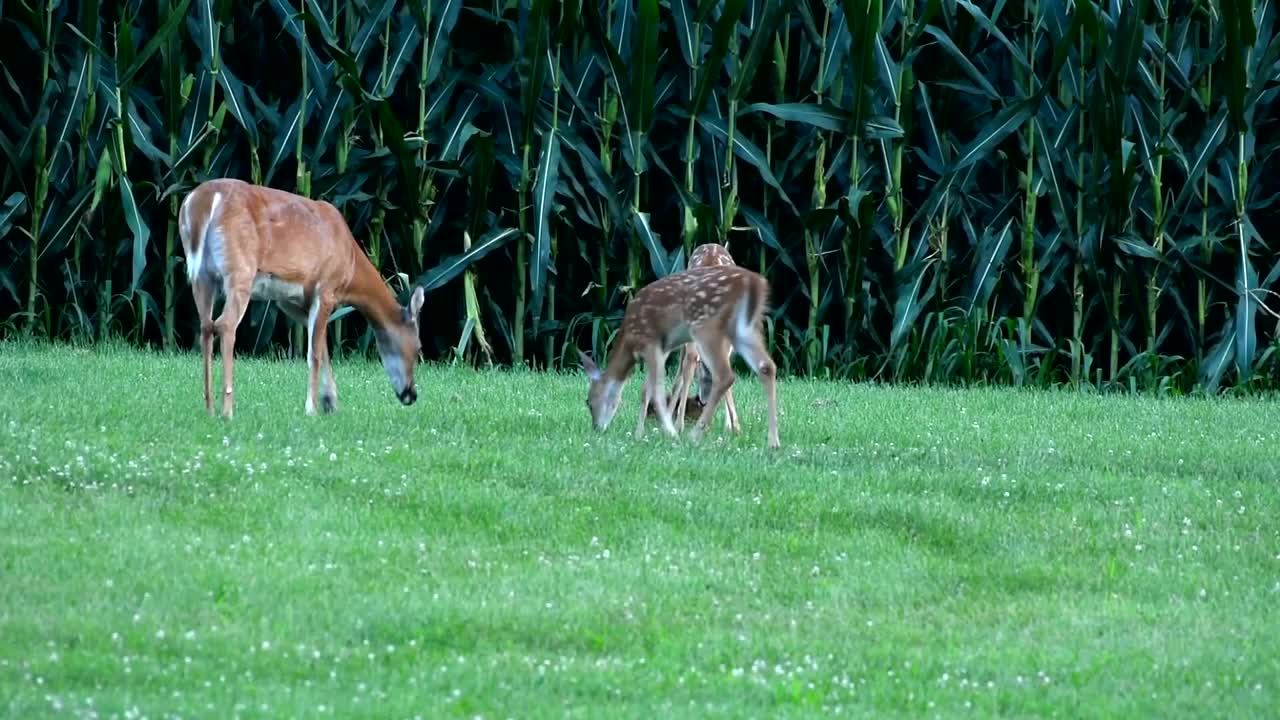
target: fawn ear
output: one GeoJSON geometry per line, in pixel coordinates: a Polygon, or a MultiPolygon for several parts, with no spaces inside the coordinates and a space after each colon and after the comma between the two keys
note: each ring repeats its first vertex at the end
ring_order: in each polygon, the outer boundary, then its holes
{"type": "Polygon", "coordinates": [[[410,316],[416,319],[420,312],[424,302],[424,292],[423,287],[419,286],[415,288],[409,302],[409,308],[410,316]]]}
{"type": "Polygon", "coordinates": [[[590,356],[578,349],[579,358],[589,378],[593,380],[598,380],[601,375],[600,370],[590,356]]]}

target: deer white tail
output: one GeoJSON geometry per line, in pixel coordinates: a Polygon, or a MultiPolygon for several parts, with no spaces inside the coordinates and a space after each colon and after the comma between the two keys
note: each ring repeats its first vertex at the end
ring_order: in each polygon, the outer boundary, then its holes
{"type": "Polygon", "coordinates": [[[747,291],[738,301],[736,309],[731,339],[735,346],[750,337],[754,330],[754,321],[767,301],[766,291],[760,287],[752,285],[748,287],[747,291]]]}
{"type": "MultiPolygon", "coordinates": [[[[204,224],[200,231],[199,241],[192,249],[193,255],[186,255],[186,267],[189,281],[199,277],[203,270],[204,262],[209,253],[208,242],[210,237],[211,229],[219,219],[219,211],[222,198],[220,193],[214,192],[209,211],[204,224]]],[[[183,228],[189,232],[190,224],[190,202],[191,196],[189,195],[181,210],[183,228]]]]}

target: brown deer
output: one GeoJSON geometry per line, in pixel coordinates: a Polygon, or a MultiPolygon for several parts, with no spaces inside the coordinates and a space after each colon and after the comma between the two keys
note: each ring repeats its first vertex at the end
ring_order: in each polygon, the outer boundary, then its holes
{"type": "MultiPolygon", "coordinates": [[[[683,348],[681,361],[672,392],[670,412],[674,415],[678,431],[683,430],[690,386],[696,368],[702,370],[699,384],[698,399],[704,412],[711,390],[711,378],[706,363],[702,361],[693,343],[688,343],[683,348]]],[[[726,247],[717,243],[706,243],[697,247],[690,256],[688,267],[732,266],[736,264],[726,247]]],[[[724,395],[726,413],[725,418],[726,429],[736,432],[741,431],[731,386],[724,395]]]]}
{"type": "Polygon", "coordinates": [[[766,397],[768,415],[767,446],[779,448],[776,388],[776,365],[767,352],[762,334],[762,318],[769,300],[769,284],[763,276],[745,268],[734,265],[696,267],[668,275],[642,288],[628,305],[617,337],[603,370],[584,352],[578,354],[590,381],[587,402],[594,427],[602,432],[609,426],[619,406],[623,387],[640,359],[644,361],[647,373],[635,437],[642,437],[649,404],[656,403],[662,428],[669,437],[677,434],[665,396],[665,361],[672,350],[692,341],[710,371],[711,385],[708,402],[692,431],[694,441],[700,440],[714,416],[721,399],[737,379],[729,361],[731,351],[738,353],[761,381],[766,397]]]}
{"type": "Polygon", "coordinates": [[[422,287],[415,288],[407,306],[401,306],[352,235],[340,212],[330,203],[234,179],[214,179],[198,185],[185,198],[180,210],[179,227],[187,272],[200,320],[206,410],[212,415],[212,349],[215,330],[220,336],[223,365],[223,415],[233,416],[233,372],[235,333],[251,299],[275,302],[286,315],[307,328],[309,380],[304,412],[314,416],[317,406],[327,414],[337,408],[337,390],[330,364],[326,334],[329,317],[339,303],[353,305],[372,325],[381,360],[396,396],[404,406],[415,403],[414,369],[420,350],[418,317],[425,297],[422,287]],[[219,289],[226,300],[217,321],[212,316],[215,292],[219,289]]]}

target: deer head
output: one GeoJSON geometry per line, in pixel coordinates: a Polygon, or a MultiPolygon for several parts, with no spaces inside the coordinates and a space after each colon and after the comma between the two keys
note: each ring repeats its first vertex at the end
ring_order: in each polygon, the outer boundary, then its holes
{"type": "Polygon", "coordinates": [[[619,408],[622,388],[626,382],[607,377],[590,356],[578,350],[579,357],[590,382],[586,403],[591,415],[593,425],[597,430],[605,431],[619,408]]]}
{"type": "Polygon", "coordinates": [[[418,399],[414,379],[414,370],[421,349],[418,317],[424,301],[424,291],[422,287],[416,287],[407,306],[401,306],[398,315],[375,330],[376,344],[382,363],[396,396],[404,406],[412,405],[418,399]]]}

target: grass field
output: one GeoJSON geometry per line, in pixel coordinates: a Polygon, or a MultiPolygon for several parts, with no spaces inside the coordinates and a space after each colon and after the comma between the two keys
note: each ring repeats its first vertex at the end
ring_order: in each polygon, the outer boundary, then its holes
{"type": "Polygon", "coordinates": [[[602,436],[589,429],[583,376],[420,368],[418,404],[402,408],[374,363],[336,361],[340,411],[330,417],[303,417],[303,363],[244,359],[237,364],[237,416],[230,422],[203,414],[198,355],[170,356],[110,348],[95,351],[0,343],[0,715],[7,717],[388,717],[991,717],[1274,717],[1280,698],[1280,407],[1268,400],[1141,399],[1030,391],[917,389],[781,380],[781,451],[767,451],[761,385],[748,375],[736,387],[743,434],[726,438],[719,418],[701,446],[663,438],[654,423],[643,442],[632,439],[640,383],[632,380],[615,424],[602,436]]]}

